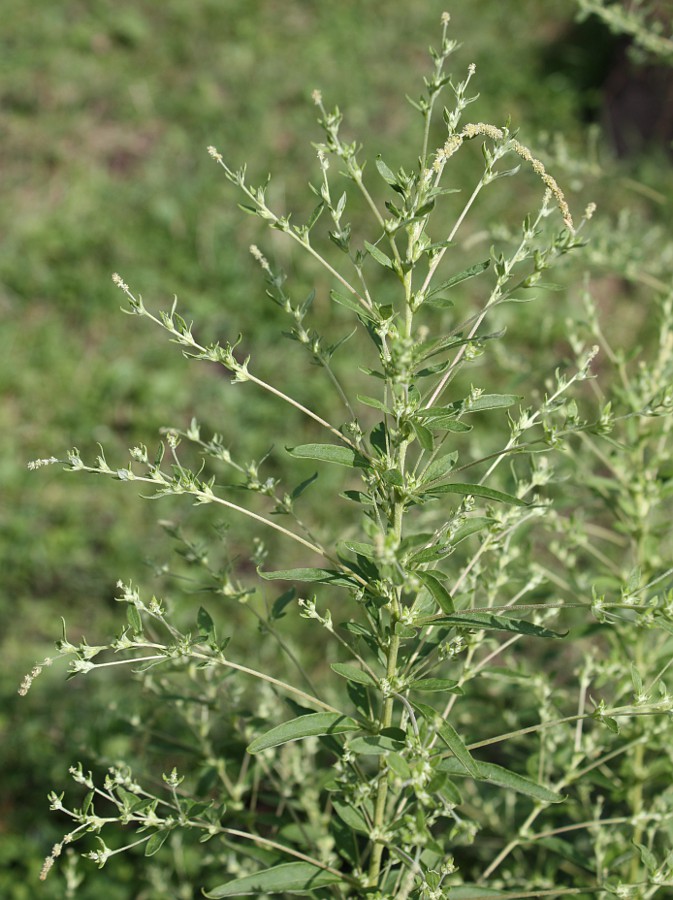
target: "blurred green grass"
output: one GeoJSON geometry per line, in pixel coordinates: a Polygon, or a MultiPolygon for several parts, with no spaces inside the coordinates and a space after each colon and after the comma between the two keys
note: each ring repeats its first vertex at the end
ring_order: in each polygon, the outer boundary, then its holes
{"type": "MultiPolygon", "coordinates": [[[[286,373],[293,388],[320,405],[324,398],[287,346],[277,344],[278,316],[263,296],[264,284],[246,249],[252,239],[309,288],[311,272],[235,207],[238,198],[204,151],[214,143],[234,167],[246,160],[254,179],[274,170],[271,197],[277,208],[309,210],[308,173],[315,170],[311,141],[321,139],[309,93],[319,86],[329,107],[338,103],[346,113],[345,133],[364,141],[370,158],[380,152],[392,167],[415,153],[414,113],[402,97],[419,93],[444,3],[321,3],[304,0],[208,0],[123,3],[4,0],[0,33],[0,166],[3,181],[0,217],[0,613],[3,621],[0,723],[4,805],[0,841],[0,893],[11,899],[64,896],[57,876],[38,889],[40,861],[61,833],[46,812],[45,792],[64,782],[78,718],[96,713],[110,699],[105,687],[63,688],[60,672],[43,676],[25,701],[13,693],[32,662],[50,651],[62,613],[76,634],[108,633],[115,618],[114,585],[118,578],[152,578],[146,562],[167,556],[167,539],[155,520],[188,514],[177,507],[138,502],[118,485],[71,477],[52,468],[28,474],[25,462],[80,446],[85,455],[104,443],[110,462],[120,462],[139,440],[153,445],[161,425],[186,425],[192,416],[229,435],[242,454],[263,454],[268,433],[294,434],[301,420],[244,391],[206,365],[187,365],[160,335],[118,312],[122,297],[109,280],[116,270],[153,306],[170,303],[174,293],[213,338],[253,332],[262,371],[286,373]]],[[[522,138],[534,146],[540,131],[563,133],[571,148],[583,147],[585,98],[574,83],[572,58],[564,71],[544,72],[544,59],[573,18],[571,3],[482,0],[477,15],[472,4],[455,5],[452,27],[463,45],[453,71],[477,64],[477,120],[522,124],[522,138]]],[[[106,890],[110,898],[136,896],[122,865],[106,890]]],[[[512,198],[504,190],[486,202],[494,218],[511,207],[512,198]]],[[[524,348],[539,327],[533,321],[519,340],[524,348]]],[[[528,198],[524,190],[516,196],[523,210],[528,198]]],[[[575,176],[574,185],[581,193],[586,180],[575,176]]],[[[540,188],[529,178],[532,197],[540,188]]]]}

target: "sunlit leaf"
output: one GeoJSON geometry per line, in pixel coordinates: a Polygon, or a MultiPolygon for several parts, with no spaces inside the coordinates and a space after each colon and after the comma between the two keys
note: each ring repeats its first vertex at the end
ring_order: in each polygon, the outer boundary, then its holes
{"type": "Polygon", "coordinates": [[[287,451],[292,457],[317,460],[349,467],[367,466],[367,462],[365,458],[351,448],[346,446],[319,443],[301,445],[294,447],[286,447],[287,451]]]}
{"type": "Polygon", "coordinates": [[[439,479],[447,475],[453,469],[458,458],[458,453],[454,451],[433,461],[423,472],[423,482],[427,482],[439,479]]]}
{"type": "Polygon", "coordinates": [[[257,570],[260,577],[266,580],[278,580],[320,583],[351,587],[357,582],[337,570],[331,570],[316,568],[297,568],[287,570],[267,571],[257,570]]]}
{"type": "Polygon", "coordinates": [[[370,321],[376,321],[375,317],[371,314],[355,296],[342,294],[331,289],[330,296],[333,301],[355,313],[359,316],[370,321]]]}
{"type": "Polygon", "coordinates": [[[447,290],[462,282],[482,273],[490,266],[490,260],[485,261],[474,265],[454,275],[450,278],[432,288],[428,293],[427,297],[430,298],[439,293],[447,290]]]}
{"type": "Polygon", "coordinates": [[[501,502],[522,507],[530,505],[522,500],[510,494],[486,487],[478,484],[450,483],[429,489],[426,493],[432,495],[451,494],[468,495],[479,497],[497,502],[501,502]]]}
{"type": "Polygon", "coordinates": [[[147,842],[145,846],[145,851],[144,855],[147,857],[152,856],[158,852],[167,839],[170,833],[171,832],[167,829],[154,833],[147,842]]]}
{"type": "Polygon", "coordinates": [[[563,638],[568,632],[560,633],[524,620],[514,619],[492,613],[473,610],[432,618],[421,622],[418,624],[449,625],[473,629],[503,631],[513,632],[518,634],[543,638],[563,638]]]}
{"type": "Polygon", "coordinates": [[[450,762],[455,762],[462,774],[469,774],[476,778],[479,774],[478,764],[473,758],[462,739],[453,726],[438,713],[433,707],[413,701],[413,706],[419,711],[430,725],[436,729],[437,733],[455,756],[450,762]]]}
{"type": "Polygon", "coordinates": [[[368,673],[354,665],[339,663],[332,663],[331,667],[333,671],[350,681],[369,686],[375,685],[376,683],[373,677],[368,673]]]}
{"type": "Polygon", "coordinates": [[[411,682],[408,687],[412,690],[426,692],[445,692],[458,694],[462,694],[463,690],[456,681],[447,679],[437,678],[423,678],[411,682]]]}
{"type": "Polygon", "coordinates": [[[338,875],[304,862],[294,862],[277,865],[251,875],[243,876],[204,892],[204,896],[213,900],[221,900],[221,898],[249,895],[300,893],[339,883],[343,879],[338,875]]]}
{"type": "Polygon", "coordinates": [[[392,260],[384,253],[374,245],[366,241],[364,243],[365,247],[371,256],[381,265],[392,270],[393,266],[392,260]]]}
{"type": "Polygon", "coordinates": [[[300,716],[274,727],[251,742],[247,749],[252,755],[266,749],[311,736],[340,734],[359,729],[359,725],[352,718],[336,713],[323,712],[300,716]]]}
{"type": "Polygon", "coordinates": [[[404,746],[402,741],[390,737],[385,735],[369,735],[356,738],[349,742],[349,750],[358,755],[383,755],[392,751],[399,751],[404,746]]]}
{"type": "Polygon", "coordinates": [[[425,571],[416,571],[416,576],[430,593],[443,612],[448,613],[453,613],[455,609],[453,599],[438,577],[431,572],[425,571]]]}
{"type": "MultiPolygon", "coordinates": [[[[564,797],[527,777],[518,774],[493,763],[476,762],[478,773],[472,776],[477,780],[491,783],[499,786],[528,796],[544,803],[558,803],[563,801],[564,797]]],[[[438,765],[441,770],[456,776],[465,776],[465,770],[456,758],[447,758],[438,765]]]]}

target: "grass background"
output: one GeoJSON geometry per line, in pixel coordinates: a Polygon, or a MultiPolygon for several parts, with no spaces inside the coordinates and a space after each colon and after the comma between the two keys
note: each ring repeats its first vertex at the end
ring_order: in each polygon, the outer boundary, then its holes
{"type": "MultiPolygon", "coordinates": [[[[114,597],[117,578],[147,580],[171,551],[156,518],[191,517],[181,505],[140,503],[117,484],[71,477],[54,467],[29,474],[26,461],[80,447],[84,456],[103,443],[111,463],[125,461],[127,449],[142,440],[152,446],[161,425],[185,426],[193,415],[228,436],[241,453],[262,454],[269,433],[294,434],[300,421],[241,390],[208,366],[190,365],[147,325],[117,312],[122,298],[109,277],[116,270],[153,306],[170,303],[174,293],[213,339],[254,332],[262,372],[287,374],[286,384],[320,405],[322,398],[302,368],[288,368],[288,347],[276,341],[278,321],[247,248],[252,240],[308,286],[308,277],[290,251],[235,208],[238,199],[204,149],[214,143],[233,167],[247,161],[254,181],[275,172],[270,195],[276,210],[308,210],[307,173],[316,171],[311,141],[321,139],[309,94],[315,87],[346,112],[345,134],[364,142],[369,159],[380,153],[392,167],[416,155],[414,113],[403,97],[418,94],[428,65],[427,46],[438,41],[443,2],[312,2],[308,0],[178,0],[123,2],[60,0],[4,0],[0,28],[0,165],[3,197],[0,207],[0,634],[3,664],[0,674],[0,894],[10,899],[64,897],[63,881],[55,873],[43,887],[37,880],[42,859],[63,830],[46,808],[46,791],[65,784],[67,767],[82,755],[112,755],[124,742],[102,722],[115,685],[64,683],[62,671],[45,673],[25,700],[14,693],[25,671],[51,650],[63,614],[75,639],[84,631],[91,641],[119,626],[114,597]]],[[[561,133],[578,165],[556,169],[578,213],[590,198],[604,201],[605,222],[626,198],[645,210],[652,247],[671,216],[662,200],[671,184],[670,167],[661,145],[620,163],[600,136],[601,176],[587,152],[587,123],[600,120],[601,91],[613,46],[604,30],[573,32],[574,5],[566,0],[481,0],[452,4],[452,28],[463,46],[452,67],[459,77],[475,61],[480,99],[468,119],[520,125],[523,142],[550,150],[561,133]]],[[[133,868],[121,863],[88,881],[81,896],[135,899],[133,868]]],[[[612,279],[610,301],[615,321],[638,324],[637,289],[612,279]]],[[[529,197],[502,190],[485,212],[514,221],[529,197]]],[[[518,341],[533,354],[540,320],[526,324],[518,341]]],[[[529,178],[531,196],[540,191],[529,178]]]]}

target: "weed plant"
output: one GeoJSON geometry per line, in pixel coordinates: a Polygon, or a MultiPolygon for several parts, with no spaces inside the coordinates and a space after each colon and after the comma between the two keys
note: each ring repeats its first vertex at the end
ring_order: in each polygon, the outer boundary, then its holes
{"type": "MultiPolygon", "coordinates": [[[[510,128],[468,119],[474,66],[458,79],[444,69],[456,48],[444,13],[441,40],[416,108],[421,125],[417,157],[397,170],[379,156],[366,170],[360,146],[341,132],[342,116],[313,92],[323,131],[313,181],[314,209],[301,225],[273,209],[267,181],[258,186],[211,147],[212,161],[241,194],[241,205],[308,258],[320,289],[296,297],[268,253],[252,245],[269,297],[287,317],[288,366],[310,361],[334,394],[329,410],[286,390],[282,371],[268,377],[242,337],[210,342],[176,308],[156,312],[117,274],[127,312],[160,327],[187,357],[224,367],[237,391],[264,392],[306,420],[308,441],[283,433],[263,460],[237,459],[236,422],[209,433],[197,421],[166,429],[156,451],[136,445],[126,466],[69,452],[65,468],[118,480],[152,498],[183,495],[198,506],[221,509],[225,523],[208,547],[166,523],[212,600],[194,609],[186,626],[174,600],[150,596],[129,580],[117,585],[127,624],[112,641],[70,643],[65,628],[57,649],[74,677],[130,666],[137,678],[124,689],[121,715],[137,738],[139,764],[117,759],[102,773],[71,767],[81,800],[54,791],[49,803],[70,825],[43,865],[44,878],[62,854],[71,895],[82,877],[72,846],[83,840],[86,856],[102,867],[121,853],[145,853],[149,896],[284,896],[394,898],[673,897],[670,664],[673,626],[668,502],[671,480],[668,448],[673,404],[673,293],[665,282],[658,293],[659,346],[645,359],[610,346],[587,282],[581,319],[565,326],[568,362],[550,378],[531,372],[515,394],[506,381],[508,337],[534,304],[556,301],[545,272],[581,250],[593,206],[575,223],[558,182],[510,128]],[[478,221],[482,192],[509,189],[526,176],[540,182],[540,204],[518,225],[478,221]],[[457,154],[482,154],[474,184],[456,184],[451,173],[457,154]],[[225,550],[244,519],[257,528],[246,552],[225,550]],[[282,485],[275,471],[283,456],[297,462],[297,482],[282,485]],[[432,144],[435,118],[444,119],[440,147],[432,144]],[[483,232],[501,237],[479,254],[483,232]]],[[[25,693],[49,659],[25,678],[25,693]]]]}

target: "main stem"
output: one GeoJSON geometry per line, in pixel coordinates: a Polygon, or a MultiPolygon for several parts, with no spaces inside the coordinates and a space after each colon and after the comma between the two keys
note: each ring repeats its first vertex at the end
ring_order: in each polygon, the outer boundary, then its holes
{"type": "MultiPolygon", "coordinates": [[[[375,886],[378,880],[385,841],[381,839],[381,832],[384,826],[389,782],[389,771],[385,756],[380,758],[380,772],[374,814],[373,830],[375,835],[370,862],[369,873],[369,880],[370,886],[375,886]]],[[[388,654],[386,675],[389,681],[395,678],[397,671],[397,665],[400,643],[399,635],[391,634],[388,654]]],[[[394,699],[392,695],[388,695],[384,701],[381,722],[382,729],[391,727],[393,718],[393,705],[394,699]]]]}
{"type": "MultiPolygon", "coordinates": [[[[385,755],[380,758],[379,769],[379,778],[374,811],[373,832],[374,838],[368,876],[370,886],[376,886],[380,875],[382,857],[385,841],[382,836],[386,815],[386,810],[390,773],[385,755]]],[[[395,627],[400,615],[401,589],[396,587],[392,601],[390,635],[387,651],[386,677],[388,684],[388,692],[384,699],[381,720],[381,729],[391,728],[393,720],[394,697],[392,692],[397,678],[400,643],[400,636],[395,633],[395,627]]],[[[398,497],[393,504],[392,513],[392,528],[395,540],[397,547],[402,538],[404,507],[404,498],[398,497]]],[[[399,446],[397,452],[397,468],[400,473],[404,474],[408,442],[404,440],[399,446]]],[[[406,328],[407,334],[411,334],[412,314],[407,304],[406,328]]]]}

